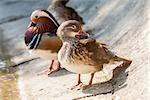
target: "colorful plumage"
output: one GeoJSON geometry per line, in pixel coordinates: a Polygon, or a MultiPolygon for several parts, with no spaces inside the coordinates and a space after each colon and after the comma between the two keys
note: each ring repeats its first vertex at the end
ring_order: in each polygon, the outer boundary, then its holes
{"type": "Polygon", "coordinates": [[[31,18],[31,22],[28,27],[26,32],[25,33],[25,43],[30,51],[32,51],[32,54],[35,54],[40,57],[45,59],[52,60],[51,64],[49,69],[40,73],[40,75],[43,74],[51,74],[51,73],[60,69],[60,65],[58,62],[58,66],[56,70],[53,69],[54,60],[58,59],[57,58],[57,53],[61,47],[62,45],[62,43],[58,36],[57,38],[56,32],[58,28],[61,23],[67,20],[73,19],[81,21],[82,24],[83,22],[82,17],[79,16],[77,12],[73,9],[69,7],[66,7],[66,3],[70,0],[53,0],[52,3],[47,10],[41,9],[40,9],[33,11],[30,18],[31,18]]]}
{"type": "Polygon", "coordinates": [[[55,61],[57,58],[57,53],[61,47],[62,45],[62,43],[58,36],[57,38],[56,32],[59,25],[51,13],[50,13],[46,10],[40,10],[42,9],[34,11],[31,15],[31,21],[32,21],[29,25],[26,32],[25,33],[25,38],[24,36],[25,43],[27,46],[29,51],[30,51],[34,54],[42,58],[52,60],[49,70],[47,70],[41,73],[48,74],[50,74],[52,72],[60,69],[60,65],[58,62],[58,66],[56,70],[53,70],[54,59],[55,61]]]}

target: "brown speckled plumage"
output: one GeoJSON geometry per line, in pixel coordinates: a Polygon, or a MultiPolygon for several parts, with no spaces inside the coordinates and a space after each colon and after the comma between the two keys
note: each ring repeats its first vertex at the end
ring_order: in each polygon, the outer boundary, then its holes
{"type": "Polygon", "coordinates": [[[66,60],[64,56],[68,56],[66,57],[70,65],[71,64],[84,64],[85,66],[88,65],[93,66],[98,70],[96,71],[102,70],[103,64],[109,63],[110,59],[111,59],[115,56],[114,55],[111,51],[110,52],[107,48],[105,44],[102,44],[95,41],[89,41],[92,39],[84,39],[80,40],[75,38],[67,38],[62,40],[67,40],[68,42],[69,43],[64,44],[62,48],[61,48],[63,51],[62,55],[61,60],[66,60]]]}
{"type": "MultiPolygon", "coordinates": [[[[81,26],[81,24],[79,22],[72,20],[64,22],[62,25],[61,24],[57,31],[57,35],[60,36],[61,40],[63,41],[63,45],[58,54],[58,59],[62,65],[63,67],[72,72],[79,74],[91,73],[91,78],[89,82],[88,86],[92,84],[92,80],[95,72],[100,71],[102,71],[104,66],[102,65],[112,63],[116,61],[123,61],[123,64],[129,64],[130,66],[131,61],[123,58],[121,58],[112,53],[107,47],[106,44],[105,44],[98,42],[97,43],[95,39],[88,38],[86,39],[81,39],[75,36],[82,35],[82,28],[80,28],[77,27],[82,27],[81,26]],[[74,27],[73,26],[75,25],[76,27],[75,29],[74,27]],[[71,27],[72,29],[72,30],[70,29],[71,27]],[[78,32],[77,29],[78,28],[78,32]],[[73,35],[70,35],[71,34],[73,35]]],[[[78,85],[82,82],[80,81],[79,81],[78,82],[77,86],[78,85]]],[[[80,77],[79,78],[79,79],[80,80],[80,77]]]]}

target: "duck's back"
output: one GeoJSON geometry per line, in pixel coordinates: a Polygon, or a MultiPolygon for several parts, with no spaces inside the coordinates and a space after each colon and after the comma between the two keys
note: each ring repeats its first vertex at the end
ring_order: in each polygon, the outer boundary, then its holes
{"type": "Polygon", "coordinates": [[[58,22],[60,24],[68,20],[76,20],[83,24],[84,24],[84,22],[81,16],[79,16],[79,15],[73,8],[61,5],[57,6],[51,5],[48,7],[48,11],[51,12],[58,22]]]}

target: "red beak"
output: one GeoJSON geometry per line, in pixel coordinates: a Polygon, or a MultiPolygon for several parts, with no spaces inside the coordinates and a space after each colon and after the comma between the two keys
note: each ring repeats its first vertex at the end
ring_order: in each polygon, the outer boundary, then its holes
{"type": "Polygon", "coordinates": [[[35,27],[36,25],[36,23],[32,22],[31,21],[27,28],[32,27],[32,26],[35,27]]]}
{"type": "Polygon", "coordinates": [[[81,35],[88,34],[86,32],[82,31],[80,31],[79,34],[81,35]]]}

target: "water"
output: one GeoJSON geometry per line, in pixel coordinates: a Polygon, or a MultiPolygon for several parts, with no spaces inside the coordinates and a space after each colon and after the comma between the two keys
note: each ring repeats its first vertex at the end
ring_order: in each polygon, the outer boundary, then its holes
{"type": "Polygon", "coordinates": [[[5,65],[5,63],[1,61],[3,60],[0,59],[0,68],[4,67],[5,65]]]}
{"type": "Polygon", "coordinates": [[[6,49],[3,45],[3,37],[1,33],[0,34],[0,100],[19,100],[19,94],[17,84],[17,75],[15,74],[16,70],[15,68],[8,68],[7,66],[11,65],[11,61],[9,55],[8,57],[8,53],[6,49]]]}
{"type": "Polygon", "coordinates": [[[14,72],[15,72],[15,69],[5,67],[6,64],[0,60],[0,100],[18,100],[19,98],[17,86],[17,77],[14,72]]]}

